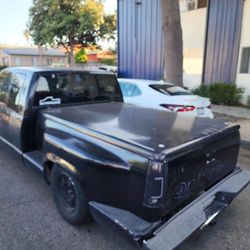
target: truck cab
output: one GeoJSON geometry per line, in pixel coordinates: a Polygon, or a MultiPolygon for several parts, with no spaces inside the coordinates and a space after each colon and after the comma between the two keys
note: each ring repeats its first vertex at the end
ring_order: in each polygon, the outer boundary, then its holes
{"type": "Polygon", "coordinates": [[[37,116],[40,110],[46,109],[51,106],[64,105],[86,104],[96,102],[123,101],[119,86],[113,74],[98,72],[91,72],[74,69],[69,75],[69,69],[47,68],[9,68],[4,70],[0,74],[0,136],[13,148],[20,153],[24,153],[38,149],[40,143],[36,140],[37,120],[37,116]],[[77,85],[83,79],[80,79],[81,76],[87,78],[83,80],[89,84],[82,87],[77,85]],[[111,84],[105,87],[105,82],[110,79],[111,84]],[[104,88],[111,90],[109,94],[104,88]],[[73,80],[75,85],[68,83],[73,80]],[[113,90],[117,92],[112,93],[113,90]]]}

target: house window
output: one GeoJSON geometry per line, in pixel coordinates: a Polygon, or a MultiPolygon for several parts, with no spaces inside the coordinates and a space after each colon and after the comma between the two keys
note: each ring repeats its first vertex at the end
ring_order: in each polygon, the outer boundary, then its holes
{"type": "Polygon", "coordinates": [[[15,66],[20,66],[21,64],[20,58],[19,57],[15,57],[15,66]]]}
{"type": "Polygon", "coordinates": [[[37,57],[32,57],[32,64],[33,66],[37,66],[37,57]]]}
{"type": "Polygon", "coordinates": [[[250,47],[245,47],[247,48],[243,48],[242,53],[241,62],[240,73],[241,73],[245,74],[250,73],[250,47]]]}
{"type": "Polygon", "coordinates": [[[47,58],[47,65],[52,65],[53,61],[53,59],[51,58],[47,58]]]}
{"type": "Polygon", "coordinates": [[[3,57],[3,65],[8,65],[9,63],[8,62],[8,58],[7,57],[3,57]]]}
{"type": "Polygon", "coordinates": [[[179,0],[180,6],[180,11],[182,12],[189,11],[201,8],[207,7],[207,0],[179,0]]]}
{"type": "Polygon", "coordinates": [[[203,8],[207,7],[207,0],[198,0],[198,4],[197,8],[203,8]]]}

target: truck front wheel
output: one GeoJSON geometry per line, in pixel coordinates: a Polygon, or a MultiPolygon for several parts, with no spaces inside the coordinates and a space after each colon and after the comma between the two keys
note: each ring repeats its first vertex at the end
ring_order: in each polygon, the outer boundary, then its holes
{"type": "Polygon", "coordinates": [[[88,203],[85,194],[84,189],[77,179],[71,174],[58,165],[55,165],[52,170],[52,191],[55,202],[58,209],[63,218],[69,223],[75,225],[80,225],[85,223],[89,221],[91,217],[88,208],[88,203]]]}

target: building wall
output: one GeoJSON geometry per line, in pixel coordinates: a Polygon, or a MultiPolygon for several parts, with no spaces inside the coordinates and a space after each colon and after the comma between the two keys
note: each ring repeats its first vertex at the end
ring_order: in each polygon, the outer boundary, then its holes
{"type": "Polygon", "coordinates": [[[37,56],[32,56],[14,55],[9,55],[8,58],[9,66],[48,66],[52,64],[62,66],[67,64],[67,59],[66,57],[54,56],[41,56],[43,57],[37,56]]]}
{"type": "Polygon", "coordinates": [[[55,65],[62,66],[66,66],[67,62],[67,57],[63,56],[65,57],[55,56],[57,57],[53,56],[55,57],[51,56],[43,56],[42,59],[42,65],[44,66],[48,66],[52,64],[52,65],[57,66],[55,65]],[[51,63],[48,62],[50,61],[51,63]]]}
{"type": "Polygon", "coordinates": [[[13,55],[9,55],[8,58],[9,66],[31,66],[32,64],[32,57],[28,56],[13,55]]]}
{"type": "Polygon", "coordinates": [[[202,80],[203,63],[204,53],[205,38],[206,26],[206,22],[207,8],[201,8],[203,9],[198,9],[190,11],[184,12],[181,15],[181,19],[183,34],[184,62],[184,76],[183,74],[184,85],[190,89],[192,89],[200,85],[202,80]]]}
{"type": "Polygon", "coordinates": [[[237,73],[236,84],[240,87],[241,87],[245,88],[245,92],[243,101],[245,102],[247,101],[247,97],[250,96],[250,73],[240,73],[240,69],[242,57],[243,48],[248,47],[250,47],[250,25],[249,27],[250,21],[250,0],[246,0],[244,4],[243,20],[242,25],[241,40],[240,47],[240,51],[238,63],[238,68],[237,73]]]}
{"type": "Polygon", "coordinates": [[[93,54],[87,54],[87,61],[90,62],[97,62],[98,61],[97,57],[97,53],[93,54]]]}

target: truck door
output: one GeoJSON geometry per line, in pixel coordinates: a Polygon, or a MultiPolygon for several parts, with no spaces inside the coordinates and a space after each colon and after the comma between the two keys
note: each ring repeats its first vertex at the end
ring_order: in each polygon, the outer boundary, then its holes
{"type": "Polygon", "coordinates": [[[8,127],[6,133],[7,140],[17,149],[17,151],[21,150],[21,131],[23,120],[23,114],[25,101],[26,97],[25,93],[27,92],[27,86],[25,86],[26,76],[24,73],[18,73],[18,72],[14,74],[13,75],[10,87],[9,92],[6,111],[6,115],[8,118],[8,127]]]}
{"type": "Polygon", "coordinates": [[[9,89],[11,84],[12,74],[9,70],[4,70],[0,72],[0,139],[1,139],[5,141],[7,140],[7,138],[8,120],[9,118],[7,114],[7,102],[9,89]]]}

